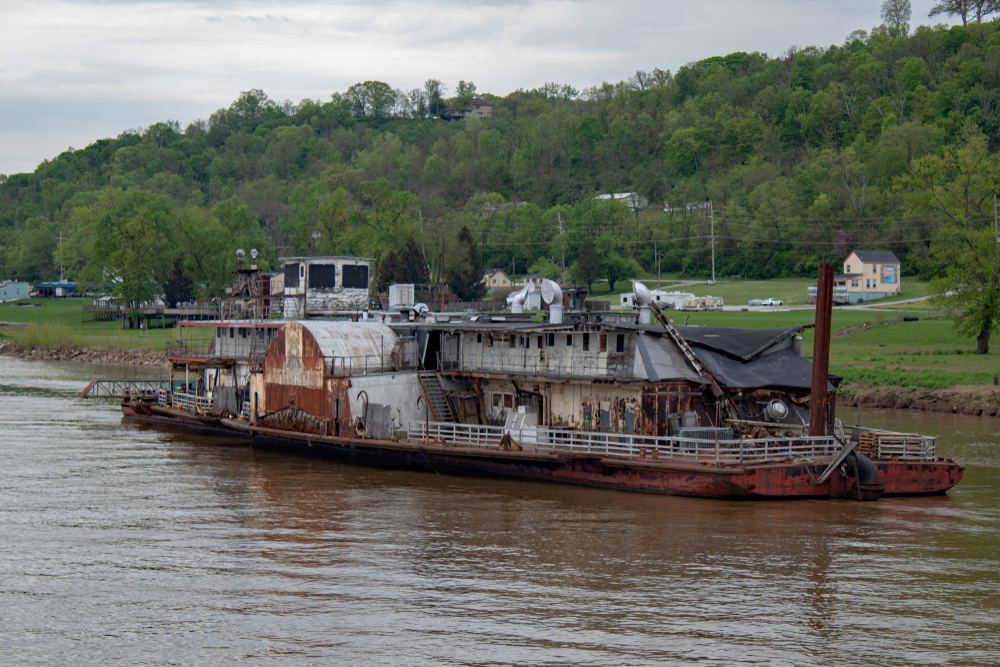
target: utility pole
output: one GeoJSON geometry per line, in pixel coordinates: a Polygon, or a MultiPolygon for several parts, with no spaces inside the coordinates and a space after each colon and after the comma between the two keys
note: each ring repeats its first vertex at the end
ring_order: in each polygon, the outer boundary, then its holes
{"type": "Polygon", "coordinates": [[[60,282],[63,282],[63,266],[61,250],[62,238],[62,234],[60,229],[59,235],[59,239],[60,261],[60,282]]]}
{"type": "Polygon", "coordinates": [[[716,281],[715,270],[715,246],[714,223],[714,204],[710,200],[711,235],[712,259],[712,284],[714,285],[716,281]]]}
{"type": "Polygon", "coordinates": [[[420,226],[421,242],[421,249],[424,262],[425,266],[427,266],[427,260],[425,246],[424,226],[423,225],[422,210],[418,210],[419,222],[420,226]]]}
{"type": "MultiPolygon", "coordinates": [[[[564,271],[565,269],[565,262],[564,243],[561,242],[561,266],[564,271]]],[[[561,216],[561,212],[557,211],[557,218],[559,226],[559,234],[561,238],[563,232],[562,227],[561,216]]]]}
{"type": "Polygon", "coordinates": [[[662,287],[661,273],[660,256],[658,252],[658,245],[656,241],[654,241],[654,254],[656,258],[657,263],[658,277],[658,288],[662,287]]]}

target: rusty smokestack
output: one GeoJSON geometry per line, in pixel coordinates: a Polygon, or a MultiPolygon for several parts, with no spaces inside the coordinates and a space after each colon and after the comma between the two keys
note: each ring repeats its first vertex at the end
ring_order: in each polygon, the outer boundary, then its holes
{"type": "Polygon", "coordinates": [[[814,349],[812,363],[809,436],[826,436],[828,396],[827,391],[828,383],[833,284],[834,280],[834,268],[832,264],[824,263],[819,266],[816,307],[814,349]]]}

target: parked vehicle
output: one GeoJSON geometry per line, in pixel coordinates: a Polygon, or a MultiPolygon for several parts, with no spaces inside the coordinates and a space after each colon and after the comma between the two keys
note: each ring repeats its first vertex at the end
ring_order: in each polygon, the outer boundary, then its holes
{"type": "Polygon", "coordinates": [[[748,303],[749,306],[761,306],[763,303],[761,299],[751,299],[748,303]]]}
{"type": "Polygon", "coordinates": [[[782,300],[774,298],[764,299],[761,303],[761,305],[766,306],[782,306],[783,304],[782,300]]]}

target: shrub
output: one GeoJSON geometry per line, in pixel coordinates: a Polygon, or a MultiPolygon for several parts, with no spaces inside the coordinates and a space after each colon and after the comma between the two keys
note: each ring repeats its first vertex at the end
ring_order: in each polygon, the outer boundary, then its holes
{"type": "Polygon", "coordinates": [[[66,345],[72,345],[73,341],[70,328],[61,322],[51,321],[40,324],[32,323],[24,327],[17,337],[17,341],[27,349],[44,348],[54,348],[66,345]]]}

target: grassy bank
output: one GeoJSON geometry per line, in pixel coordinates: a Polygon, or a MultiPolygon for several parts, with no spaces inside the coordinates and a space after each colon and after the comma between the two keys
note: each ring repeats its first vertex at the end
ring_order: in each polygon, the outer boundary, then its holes
{"type": "Polygon", "coordinates": [[[11,323],[0,328],[0,337],[28,346],[55,346],[66,344],[90,347],[95,346],[102,347],[164,349],[166,340],[176,338],[176,329],[124,330],[119,322],[83,322],[83,305],[91,301],[82,299],[29,299],[12,303],[0,304],[0,322],[11,323]]]}

